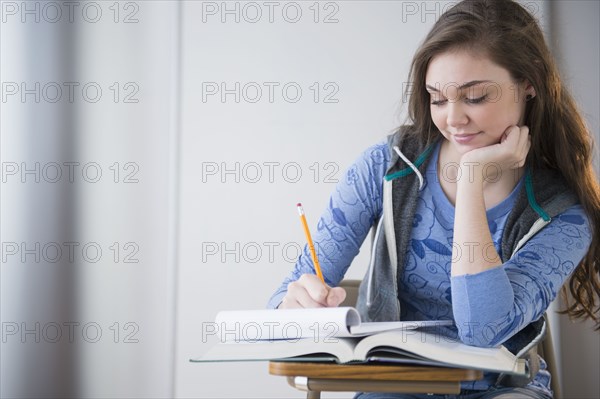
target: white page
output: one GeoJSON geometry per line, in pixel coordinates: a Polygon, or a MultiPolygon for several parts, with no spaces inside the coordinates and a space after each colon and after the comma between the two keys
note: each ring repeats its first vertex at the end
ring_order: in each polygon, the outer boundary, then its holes
{"type": "Polygon", "coordinates": [[[374,333],[392,330],[410,330],[427,327],[449,326],[455,324],[450,320],[439,320],[435,321],[405,321],[383,322],[369,322],[350,327],[350,331],[353,336],[362,336],[369,335],[374,333]]]}
{"type": "Polygon", "coordinates": [[[237,342],[242,341],[273,340],[281,339],[290,340],[301,338],[334,337],[348,337],[352,336],[349,328],[360,324],[360,317],[356,309],[349,307],[338,307],[334,308],[284,309],[267,309],[218,312],[215,322],[219,337],[222,342],[233,341],[237,342]]]}
{"type": "MultiPolygon", "coordinates": [[[[287,358],[313,354],[320,354],[320,358],[325,360],[328,358],[325,354],[330,354],[342,363],[354,360],[353,348],[356,340],[352,339],[334,338],[326,341],[322,337],[316,340],[311,338],[302,339],[295,341],[280,340],[276,341],[265,341],[243,342],[236,343],[230,342],[216,344],[212,347],[202,356],[191,360],[193,362],[245,361],[262,361],[287,358]]],[[[315,360],[318,358],[314,357],[311,359],[315,360]]]]}
{"type": "Polygon", "coordinates": [[[525,375],[526,373],[524,360],[517,358],[504,347],[484,348],[467,345],[438,334],[433,334],[420,331],[406,331],[399,330],[386,332],[365,338],[356,345],[355,352],[358,358],[366,358],[368,353],[373,347],[386,346],[396,347],[434,361],[453,366],[479,369],[500,372],[525,375]]]}

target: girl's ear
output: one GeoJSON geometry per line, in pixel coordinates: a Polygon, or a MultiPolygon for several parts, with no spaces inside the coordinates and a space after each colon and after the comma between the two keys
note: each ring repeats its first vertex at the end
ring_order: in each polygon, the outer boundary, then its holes
{"type": "Polygon", "coordinates": [[[525,84],[525,98],[527,102],[536,96],[536,91],[534,87],[530,83],[526,81],[525,84]]]}

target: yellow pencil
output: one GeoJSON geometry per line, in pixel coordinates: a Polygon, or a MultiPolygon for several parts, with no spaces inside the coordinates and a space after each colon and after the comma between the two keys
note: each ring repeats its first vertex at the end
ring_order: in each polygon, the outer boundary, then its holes
{"type": "Polygon", "coordinates": [[[310,233],[307,223],[306,219],[301,203],[298,203],[297,206],[306,237],[312,257],[315,268],[317,275],[324,284],[326,284],[323,276],[317,256],[313,242],[310,233]]]}

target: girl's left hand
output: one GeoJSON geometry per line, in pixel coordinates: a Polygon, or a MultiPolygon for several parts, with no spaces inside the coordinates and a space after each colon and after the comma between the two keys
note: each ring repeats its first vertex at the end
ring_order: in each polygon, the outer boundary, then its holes
{"type": "Polygon", "coordinates": [[[527,155],[531,146],[531,140],[529,134],[529,130],[527,126],[517,127],[519,126],[511,126],[506,129],[501,138],[499,143],[476,149],[466,152],[461,158],[461,164],[481,166],[481,169],[485,170],[487,166],[492,164],[501,171],[520,168],[524,166],[527,155]]]}

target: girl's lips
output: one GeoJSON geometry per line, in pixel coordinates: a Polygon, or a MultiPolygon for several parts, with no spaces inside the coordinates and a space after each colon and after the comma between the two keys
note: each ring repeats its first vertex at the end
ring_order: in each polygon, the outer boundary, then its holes
{"type": "Polygon", "coordinates": [[[453,135],[454,140],[458,143],[460,144],[464,144],[469,142],[477,136],[477,135],[481,133],[482,132],[477,132],[479,133],[463,134],[453,135]]]}

